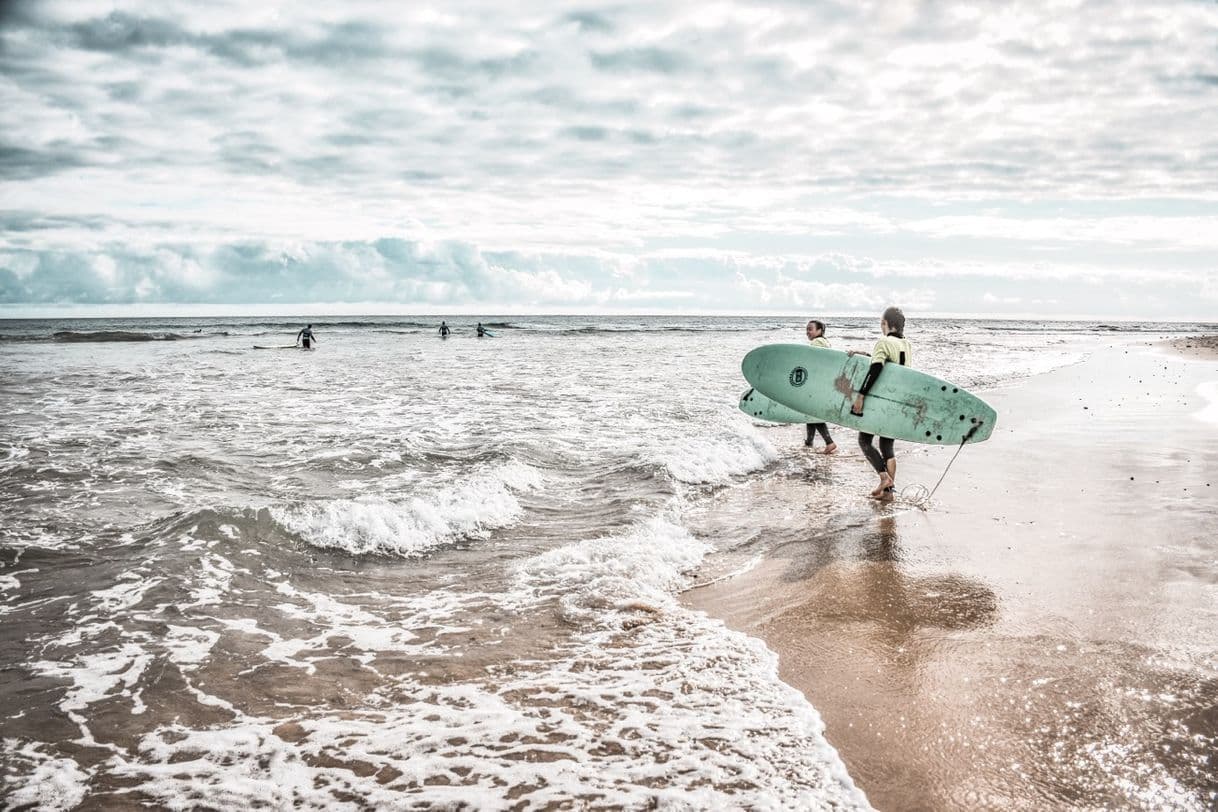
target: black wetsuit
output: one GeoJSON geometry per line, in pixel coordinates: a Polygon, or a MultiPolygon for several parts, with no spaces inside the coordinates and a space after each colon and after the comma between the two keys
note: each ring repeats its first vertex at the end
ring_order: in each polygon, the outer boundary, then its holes
{"type": "Polygon", "coordinates": [[[446,325],[442,325],[439,329],[440,334],[442,337],[446,337],[450,334],[450,329],[446,325]]]}
{"type": "MultiPolygon", "coordinates": [[[[878,475],[887,472],[887,460],[895,458],[893,438],[880,437],[878,452],[873,443],[874,435],[860,431],[858,438],[858,443],[866,458],[878,475]]],[[[867,395],[882,371],[884,362],[873,362],[870,367],[859,393],[863,395],[867,395]]],[[[904,367],[908,363],[905,353],[901,352],[897,362],[904,367]]],[[[903,334],[894,331],[887,334],[903,340],[903,334]]]]}
{"type": "Polygon", "coordinates": [[[829,432],[828,425],[823,422],[819,423],[810,423],[806,424],[807,430],[805,445],[809,446],[813,445],[815,435],[819,433],[825,442],[826,446],[835,444],[829,432]]]}
{"type": "Polygon", "coordinates": [[[299,332],[298,337],[304,349],[309,349],[314,339],[313,333],[310,328],[304,328],[299,332]]]}
{"type": "MultiPolygon", "coordinates": [[[[813,446],[816,433],[821,435],[827,447],[835,444],[829,432],[828,425],[823,422],[818,423],[810,423],[806,424],[806,433],[805,446],[813,446]]],[[[819,336],[811,341],[812,346],[817,347],[829,348],[829,341],[822,336],[819,336]]]]}

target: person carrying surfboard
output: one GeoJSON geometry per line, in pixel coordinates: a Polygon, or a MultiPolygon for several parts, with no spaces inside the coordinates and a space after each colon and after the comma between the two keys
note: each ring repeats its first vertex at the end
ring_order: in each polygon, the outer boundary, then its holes
{"type": "MultiPolygon", "coordinates": [[[[805,446],[810,447],[814,445],[815,434],[819,433],[826,443],[824,451],[825,455],[836,453],[837,447],[830,434],[826,422],[806,424],[806,432],[805,446]]],[[[810,320],[806,326],[806,336],[813,347],[830,348],[830,343],[824,336],[825,324],[818,320],[810,320]]]]}
{"type": "Polygon", "coordinates": [[[306,350],[311,349],[316,340],[312,330],[312,325],[310,324],[298,332],[297,339],[297,344],[306,350]]]}
{"type": "Polygon", "coordinates": [[[486,333],[485,329],[480,322],[477,324],[476,331],[477,337],[480,338],[485,337],[486,333]]]}
{"type": "MultiPolygon", "coordinates": [[[[871,366],[853,402],[851,413],[857,416],[863,415],[865,397],[875,383],[887,363],[896,363],[909,367],[912,356],[911,345],[903,335],[905,318],[900,308],[893,306],[883,311],[880,326],[883,337],[876,343],[871,355],[871,366]]],[[[873,445],[874,434],[860,432],[858,436],[859,445],[868,461],[879,476],[881,482],[870,494],[872,498],[888,501],[894,499],[896,467],[892,438],[879,437],[879,451],[873,445]]],[[[851,350],[848,355],[866,355],[866,352],[851,350]]]]}

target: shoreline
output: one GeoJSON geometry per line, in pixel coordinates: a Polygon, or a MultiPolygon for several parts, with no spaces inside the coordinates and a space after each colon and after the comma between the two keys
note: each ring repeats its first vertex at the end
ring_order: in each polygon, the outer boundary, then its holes
{"type": "MultiPolygon", "coordinates": [[[[779,657],[779,677],[803,693],[825,721],[827,736],[870,801],[880,809],[962,809],[980,806],[1162,806],[1204,808],[1218,801],[1218,768],[1206,760],[1218,736],[1218,590],[1218,543],[1211,538],[1218,512],[1218,426],[1197,418],[1207,401],[1197,385],[1218,380],[1218,365],[1204,365],[1132,340],[1099,348],[1085,361],[986,393],[1001,416],[993,439],[961,454],[928,513],[906,506],[848,505],[853,521],[810,527],[804,540],[772,551],[749,572],[685,592],[683,601],[765,642],[779,657]]],[[[935,482],[949,455],[908,446],[899,457],[899,483],[935,482]]],[[[826,465],[863,466],[856,454],[826,465]]]]}

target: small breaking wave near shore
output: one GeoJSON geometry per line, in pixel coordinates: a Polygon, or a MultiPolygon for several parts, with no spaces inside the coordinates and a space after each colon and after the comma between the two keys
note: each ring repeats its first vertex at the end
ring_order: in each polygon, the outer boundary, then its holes
{"type": "Polygon", "coordinates": [[[448,489],[421,493],[404,501],[393,501],[379,496],[327,501],[316,500],[272,510],[272,515],[288,529],[316,547],[339,550],[356,555],[372,554],[418,556],[442,544],[485,535],[491,531],[507,526],[523,512],[516,494],[541,487],[542,478],[536,470],[524,464],[514,463],[470,476],[468,480],[448,489]]]}

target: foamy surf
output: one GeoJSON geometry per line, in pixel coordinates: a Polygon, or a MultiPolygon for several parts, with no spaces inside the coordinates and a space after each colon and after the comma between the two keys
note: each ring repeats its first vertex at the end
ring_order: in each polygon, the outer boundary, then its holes
{"type": "MultiPolygon", "coordinates": [[[[271,641],[258,655],[267,663],[304,668],[302,680],[333,658],[333,638],[342,639],[346,658],[378,676],[366,693],[353,695],[339,709],[324,705],[273,715],[247,713],[200,689],[200,672],[219,636],[174,628],[168,648],[190,691],[202,705],[225,709],[227,722],[199,729],[173,720],[143,735],[134,751],[114,752],[104,769],[115,778],[137,781],[142,794],[169,807],[259,805],[336,809],[411,806],[505,809],[579,803],[598,808],[869,808],[826,739],[820,717],[801,695],[778,680],[776,658],[761,643],[681,606],[674,598],[710,548],[670,518],[654,517],[620,533],[564,546],[520,562],[511,595],[481,597],[500,604],[515,601],[521,620],[556,603],[583,630],[542,656],[501,663],[470,679],[436,681],[431,669],[396,671],[385,666],[404,657],[469,656],[471,650],[435,648],[399,623],[387,623],[386,607],[397,607],[419,632],[471,609],[470,598],[440,593],[433,599],[398,599],[372,594],[339,599],[279,581],[273,586],[283,601],[271,615],[320,630],[314,638],[289,639],[259,625],[239,622],[235,630],[271,641]]],[[[139,703],[136,682],[150,665],[130,641],[104,662],[87,659],[51,670],[78,685],[63,701],[68,711],[118,695],[139,703]]]]}
{"type": "Polygon", "coordinates": [[[693,439],[685,437],[655,451],[657,461],[679,482],[696,485],[725,485],[737,477],[760,470],[779,458],[775,446],[761,435],[755,426],[733,416],[716,421],[714,431],[693,439]]]}
{"type": "Polygon", "coordinates": [[[463,482],[426,490],[420,495],[404,500],[370,497],[306,503],[272,509],[271,513],[281,524],[316,547],[340,550],[353,554],[422,555],[439,546],[459,539],[483,536],[490,531],[510,525],[523,512],[517,494],[540,487],[542,476],[534,469],[521,463],[511,463],[471,477],[463,482]]]}

